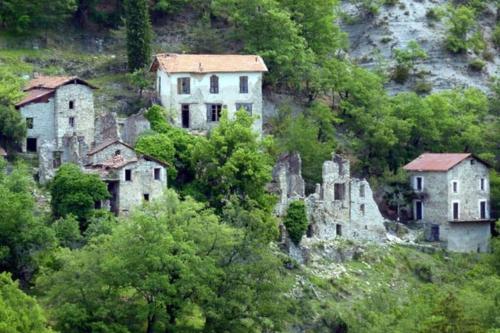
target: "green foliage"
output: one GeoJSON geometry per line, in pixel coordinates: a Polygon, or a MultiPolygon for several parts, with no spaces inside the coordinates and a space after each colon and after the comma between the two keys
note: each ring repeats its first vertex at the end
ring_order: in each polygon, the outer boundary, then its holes
{"type": "Polygon", "coordinates": [[[18,283],[13,281],[8,273],[0,273],[0,331],[6,333],[22,333],[26,332],[47,333],[53,332],[49,327],[43,311],[37,303],[35,299],[27,295],[19,288],[18,283]]]}
{"type": "Polygon", "coordinates": [[[170,135],[158,133],[156,134],[144,135],[139,138],[136,144],[135,148],[137,152],[149,155],[160,160],[164,162],[172,165],[173,163],[175,151],[174,145],[169,136],[170,135]]]}
{"type": "Polygon", "coordinates": [[[53,214],[55,218],[65,217],[70,214],[74,215],[80,223],[80,230],[84,231],[87,226],[88,218],[94,208],[95,202],[105,199],[109,197],[106,184],[100,180],[99,176],[94,174],[84,174],[77,165],[71,164],[64,164],[58,170],[54,178],[50,183],[51,201],[51,205],[53,214]]]}
{"type": "Polygon", "coordinates": [[[18,111],[14,109],[14,104],[20,100],[22,96],[22,89],[23,81],[17,76],[13,74],[5,68],[0,67],[0,142],[6,141],[13,144],[19,144],[26,134],[26,128],[24,120],[18,111]]]}
{"type": "Polygon", "coordinates": [[[299,244],[308,227],[308,223],[305,209],[305,205],[303,201],[292,201],[287,209],[287,213],[283,221],[289,235],[291,239],[295,244],[299,244]]]}
{"type": "Polygon", "coordinates": [[[239,110],[232,121],[228,118],[227,111],[223,111],[219,125],[211,131],[207,140],[198,142],[193,150],[192,158],[196,174],[195,185],[198,190],[212,206],[220,209],[233,196],[242,202],[256,202],[262,207],[268,207],[270,203],[264,187],[271,179],[272,160],[266,152],[267,141],[261,141],[253,128],[253,119],[245,110],[239,110]]]}
{"type": "Polygon", "coordinates": [[[127,77],[131,85],[138,90],[139,96],[141,98],[143,94],[144,89],[145,89],[151,86],[151,78],[149,74],[150,74],[146,69],[142,68],[141,69],[137,69],[132,72],[127,74],[127,77]]]}
{"type": "Polygon", "coordinates": [[[448,13],[448,31],[446,39],[446,46],[449,51],[455,53],[462,53],[466,51],[470,44],[468,35],[475,26],[475,10],[463,5],[455,8],[449,8],[448,13]]]}
{"type": "Polygon", "coordinates": [[[28,283],[31,278],[38,268],[39,264],[45,260],[55,246],[55,236],[51,229],[46,226],[36,208],[33,195],[34,183],[26,167],[19,164],[8,176],[5,172],[4,163],[0,162],[0,205],[0,251],[0,271],[9,271],[17,278],[21,279],[23,283],[28,283]]]}
{"type": "Polygon", "coordinates": [[[378,0],[372,1],[374,0],[350,0],[350,4],[351,2],[358,10],[361,16],[371,16],[371,17],[375,16],[379,13],[381,5],[385,2],[378,0]]]}
{"type": "Polygon", "coordinates": [[[429,9],[428,9],[426,13],[426,15],[427,19],[435,21],[439,21],[446,15],[446,11],[443,8],[439,7],[433,7],[429,9]]]}
{"type": "Polygon", "coordinates": [[[281,107],[277,118],[272,120],[273,125],[275,128],[274,132],[279,152],[299,152],[302,160],[302,174],[308,185],[311,190],[315,184],[321,182],[321,169],[324,161],[330,159],[333,152],[336,146],[335,134],[335,126],[339,121],[333,111],[324,104],[319,102],[314,104],[306,110],[304,114],[293,117],[291,113],[291,109],[286,106],[281,107]]]}
{"type": "Polygon", "coordinates": [[[403,83],[407,80],[410,73],[415,71],[415,66],[418,60],[423,60],[427,58],[427,54],[416,41],[410,41],[406,49],[395,49],[395,55],[396,63],[397,63],[393,77],[395,81],[399,83],[403,83]]]}
{"type": "Polygon", "coordinates": [[[127,47],[128,67],[131,72],[145,68],[150,62],[151,53],[152,29],[149,14],[148,4],[147,0],[125,0],[125,10],[127,38],[127,47]]]}
{"type": "Polygon", "coordinates": [[[59,24],[64,22],[77,8],[75,0],[32,1],[28,0],[4,0],[0,5],[0,27],[4,27],[11,31],[19,33],[30,33],[35,29],[49,29],[54,27],[59,24]]]}
{"type": "Polygon", "coordinates": [[[499,218],[500,218],[500,174],[496,170],[492,170],[490,173],[490,184],[491,208],[492,216],[499,218]]]}
{"type": "Polygon", "coordinates": [[[80,232],[79,223],[75,216],[71,214],[60,218],[53,223],[51,227],[52,227],[59,242],[60,246],[71,248],[76,248],[80,246],[82,240],[82,236],[80,232]]]}
{"type": "Polygon", "coordinates": [[[500,48],[500,23],[498,23],[495,27],[494,31],[493,32],[492,38],[494,45],[498,48],[500,48]]]}
{"type": "Polygon", "coordinates": [[[283,294],[287,285],[280,272],[279,263],[271,253],[267,245],[252,240],[236,229],[220,221],[211,211],[189,198],[182,202],[173,191],[168,191],[163,199],[149,205],[114,227],[111,234],[94,238],[92,243],[77,251],[62,251],[58,258],[61,266],[60,270],[49,272],[38,279],[38,288],[45,294],[44,299],[52,314],[56,327],[66,332],[75,332],[100,330],[114,332],[175,332],[179,331],[246,332],[249,326],[258,331],[280,331],[286,319],[287,302],[283,294]]]}
{"type": "Polygon", "coordinates": [[[476,58],[469,62],[469,67],[474,71],[482,71],[486,64],[484,61],[478,58],[476,58]]]}
{"type": "Polygon", "coordinates": [[[91,239],[100,235],[106,235],[111,234],[113,228],[117,225],[118,221],[115,215],[108,211],[102,209],[93,211],[91,215],[88,220],[88,226],[83,235],[84,235],[86,241],[91,239]]]}

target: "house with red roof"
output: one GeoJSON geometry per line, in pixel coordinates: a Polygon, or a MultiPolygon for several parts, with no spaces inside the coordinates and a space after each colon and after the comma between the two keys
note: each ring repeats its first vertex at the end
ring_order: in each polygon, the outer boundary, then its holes
{"type": "MultiPolygon", "coordinates": [[[[94,111],[93,90],[97,88],[86,81],[74,76],[38,76],[29,81],[24,89],[25,97],[15,105],[25,119],[27,127],[27,137],[23,147],[24,152],[38,153],[40,146],[44,143],[50,144],[55,152],[62,151],[65,143],[65,138],[76,137],[76,141],[83,143],[89,147],[93,144],[94,136],[94,111]]],[[[62,153],[55,154],[57,160],[62,153]]],[[[55,164],[60,164],[60,161],[55,161],[55,164]]]]}
{"type": "Polygon", "coordinates": [[[489,171],[490,165],[481,159],[469,153],[424,153],[403,167],[410,175],[411,185],[415,193],[415,197],[413,201],[413,215],[414,219],[424,224],[428,240],[441,242],[449,251],[464,252],[486,252],[489,248],[489,240],[491,236],[490,197],[489,171]]]}
{"type": "Polygon", "coordinates": [[[167,53],[156,55],[149,71],[156,73],[156,88],[158,99],[165,108],[172,111],[174,125],[192,131],[207,131],[218,124],[222,110],[226,108],[231,118],[237,110],[243,109],[255,117],[254,128],[258,133],[262,132],[262,83],[263,73],[268,71],[262,57],[255,55],[215,54],[178,54],[167,53]]]}

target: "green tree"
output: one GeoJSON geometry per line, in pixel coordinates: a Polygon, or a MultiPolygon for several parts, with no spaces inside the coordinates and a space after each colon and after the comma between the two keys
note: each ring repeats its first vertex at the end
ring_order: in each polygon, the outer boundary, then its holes
{"type": "Polygon", "coordinates": [[[0,331],[7,333],[22,333],[26,332],[49,333],[53,332],[50,328],[41,307],[37,304],[36,300],[29,296],[19,289],[18,283],[13,281],[9,273],[0,273],[0,331]]]}
{"type": "Polygon", "coordinates": [[[59,242],[60,246],[71,248],[77,248],[82,245],[82,240],[83,238],[80,232],[79,223],[77,219],[71,214],[68,215],[57,220],[53,222],[52,227],[59,242]]]}
{"type": "Polygon", "coordinates": [[[50,256],[52,249],[57,245],[54,234],[41,218],[41,214],[35,205],[33,194],[35,185],[26,167],[18,164],[11,173],[7,175],[5,169],[5,163],[0,161],[0,203],[0,253],[0,271],[9,271],[24,284],[28,283],[42,262],[50,256]]]}
{"type": "Polygon", "coordinates": [[[295,244],[299,244],[308,227],[308,222],[305,209],[305,205],[303,201],[294,201],[288,206],[287,213],[284,219],[284,224],[291,239],[295,244]]]}
{"type": "Polygon", "coordinates": [[[258,134],[253,130],[253,118],[245,111],[239,110],[232,121],[228,118],[227,111],[223,111],[219,125],[211,131],[206,142],[200,141],[194,148],[193,157],[196,173],[195,185],[200,193],[210,202],[211,206],[220,209],[233,196],[242,201],[255,201],[264,208],[269,206],[269,199],[264,187],[271,179],[272,160],[266,152],[266,141],[262,141],[258,138],[258,134]]]}
{"type": "Polygon", "coordinates": [[[422,60],[427,58],[427,54],[416,41],[410,41],[406,49],[395,49],[395,55],[396,63],[397,63],[394,74],[394,80],[399,83],[404,83],[407,79],[410,73],[414,74],[416,64],[418,60],[422,60]]]}
{"type": "Polygon", "coordinates": [[[469,46],[468,34],[471,32],[475,25],[475,12],[472,8],[462,5],[455,8],[450,7],[448,11],[448,31],[446,39],[446,46],[448,50],[454,53],[461,53],[466,51],[469,46]]]}
{"type": "Polygon", "coordinates": [[[125,0],[125,14],[126,22],[128,67],[131,72],[141,69],[148,65],[150,62],[151,52],[152,30],[149,14],[148,3],[146,0],[125,0]]]}
{"type": "Polygon", "coordinates": [[[0,142],[4,143],[6,142],[14,145],[19,144],[26,134],[26,126],[24,120],[18,111],[14,109],[14,104],[20,100],[23,95],[22,90],[23,81],[18,77],[3,68],[0,68],[0,142]]]}
{"type": "Polygon", "coordinates": [[[58,258],[61,268],[41,276],[38,281],[38,288],[45,293],[44,300],[54,317],[56,327],[66,332],[94,331],[98,330],[116,332],[175,332],[179,331],[240,332],[247,331],[248,327],[260,331],[281,329],[286,318],[286,301],[283,295],[285,285],[279,269],[280,263],[271,253],[269,247],[246,237],[237,229],[221,221],[211,210],[189,198],[182,200],[170,189],[163,199],[151,203],[114,227],[112,233],[94,238],[92,242],[80,250],[62,251],[58,258]]]}
{"type": "Polygon", "coordinates": [[[77,165],[71,164],[64,164],[58,170],[54,178],[50,183],[51,201],[51,205],[53,214],[55,218],[65,217],[70,214],[74,215],[80,223],[80,230],[83,231],[87,228],[87,220],[94,208],[95,202],[105,199],[109,197],[106,184],[100,180],[98,176],[94,174],[84,174],[77,165]]]}

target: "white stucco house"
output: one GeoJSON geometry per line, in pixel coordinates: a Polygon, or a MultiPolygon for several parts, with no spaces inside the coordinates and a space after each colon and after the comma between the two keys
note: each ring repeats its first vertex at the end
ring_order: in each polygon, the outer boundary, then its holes
{"type": "Polygon", "coordinates": [[[413,201],[413,212],[414,220],[420,221],[426,227],[428,240],[441,242],[449,251],[464,252],[486,252],[489,248],[489,240],[491,236],[490,195],[489,172],[490,164],[469,153],[425,153],[403,167],[409,172],[411,184],[415,193],[415,197],[413,201]]]}
{"type": "Polygon", "coordinates": [[[217,125],[222,109],[227,109],[230,117],[241,108],[245,109],[256,118],[254,128],[257,132],[262,133],[262,83],[263,73],[267,72],[267,68],[262,58],[255,55],[214,55],[174,54],[166,53],[156,55],[152,64],[150,70],[156,74],[156,86],[157,96],[162,105],[173,113],[174,125],[194,131],[206,131],[217,125]]]}

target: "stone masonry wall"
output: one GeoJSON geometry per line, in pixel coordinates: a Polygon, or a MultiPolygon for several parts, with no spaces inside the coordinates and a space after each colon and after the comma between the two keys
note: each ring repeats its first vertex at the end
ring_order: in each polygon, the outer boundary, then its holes
{"type": "MultiPolygon", "coordinates": [[[[20,108],[20,111],[23,118],[33,118],[33,129],[27,129],[27,138],[37,138],[38,149],[45,142],[55,142],[55,136],[54,101],[51,97],[47,103],[34,103],[28,104],[20,108]]],[[[25,153],[26,149],[26,142],[24,142],[22,149],[25,153]]]]}
{"type": "Polygon", "coordinates": [[[105,161],[109,159],[114,156],[116,151],[120,149],[120,153],[124,158],[126,160],[131,160],[137,158],[136,152],[132,149],[124,145],[119,142],[116,142],[99,151],[90,156],[89,163],[93,164],[97,164],[105,161]]]}

